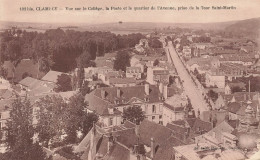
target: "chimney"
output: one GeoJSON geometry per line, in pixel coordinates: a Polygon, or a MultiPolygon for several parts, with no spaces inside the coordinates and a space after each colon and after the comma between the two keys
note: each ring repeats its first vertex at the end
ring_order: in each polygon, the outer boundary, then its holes
{"type": "Polygon", "coordinates": [[[164,99],[167,99],[168,97],[168,87],[166,83],[164,86],[163,93],[164,99]]]}
{"type": "Polygon", "coordinates": [[[155,152],[154,154],[155,151],[154,144],[154,140],[155,139],[151,138],[151,159],[155,158],[154,157],[155,152]]]}
{"type": "Polygon", "coordinates": [[[106,94],[105,90],[101,89],[101,98],[104,99],[105,99],[106,95],[106,94]]]}
{"type": "Polygon", "coordinates": [[[162,95],[163,93],[163,87],[164,89],[163,83],[160,82],[159,85],[159,90],[162,95]]]}
{"type": "Polygon", "coordinates": [[[117,98],[120,98],[121,97],[121,93],[120,88],[117,88],[117,98]]]}
{"type": "Polygon", "coordinates": [[[148,95],[149,95],[149,84],[147,83],[145,83],[145,94],[148,95]]]}

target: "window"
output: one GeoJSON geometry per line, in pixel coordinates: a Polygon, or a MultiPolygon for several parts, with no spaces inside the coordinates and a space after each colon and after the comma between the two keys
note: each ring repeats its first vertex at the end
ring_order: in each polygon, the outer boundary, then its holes
{"type": "Polygon", "coordinates": [[[156,111],[156,106],[154,104],[152,107],[152,112],[155,113],[156,111]]]}
{"type": "Polygon", "coordinates": [[[112,125],[113,125],[113,118],[109,118],[109,126],[112,125]]]}
{"type": "Polygon", "coordinates": [[[155,118],[155,116],[152,116],[152,120],[156,119],[155,118]]]}
{"type": "Polygon", "coordinates": [[[162,119],[162,115],[159,115],[159,118],[162,119]]]}
{"type": "Polygon", "coordinates": [[[160,104],[159,109],[159,110],[161,113],[163,109],[162,104],[160,104]]]}

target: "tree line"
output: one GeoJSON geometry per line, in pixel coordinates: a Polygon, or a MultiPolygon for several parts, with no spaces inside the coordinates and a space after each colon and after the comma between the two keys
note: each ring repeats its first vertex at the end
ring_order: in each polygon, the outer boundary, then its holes
{"type": "MultiPolygon", "coordinates": [[[[68,72],[75,69],[77,66],[77,59],[80,59],[80,55],[88,60],[94,60],[98,56],[103,56],[105,53],[127,48],[132,47],[139,43],[140,38],[141,39],[145,37],[140,33],[125,35],[116,35],[110,32],[81,32],[73,30],[64,30],[59,28],[55,29],[47,30],[43,33],[34,32],[30,32],[18,30],[15,32],[19,35],[14,37],[12,31],[6,31],[0,34],[1,45],[0,48],[0,57],[1,63],[9,59],[13,64],[17,64],[21,59],[25,58],[32,59],[40,63],[40,69],[45,70],[49,68],[53,70],[64,72],[68,72]]],[[[90,61],[85,60],[86,64],[90,61]]]]}

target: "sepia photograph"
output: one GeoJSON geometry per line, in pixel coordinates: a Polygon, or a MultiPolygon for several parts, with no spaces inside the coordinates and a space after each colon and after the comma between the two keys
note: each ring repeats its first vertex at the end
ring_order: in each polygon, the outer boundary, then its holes
{"type": "Polygon", "coordinates": [[[260,0],[88,0],[0,0],[0,160],[260,160],[260,0]]]}

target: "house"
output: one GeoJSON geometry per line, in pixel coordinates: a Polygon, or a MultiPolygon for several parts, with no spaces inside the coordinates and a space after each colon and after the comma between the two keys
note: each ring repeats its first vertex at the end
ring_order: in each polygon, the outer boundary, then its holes
{"type": "Polygon", "coordinates": [[[194,138],[196,143],[200,142],[207,143],[211,143],[217,146],[228,147],[230,147],[235,148],[236,146],[237,139],[234,135],[230,134],[234,131],[234,128],[227,123],[226,121],[222,121],[222,122],[208,132],[204,134],[194,138]]]}
{"type": "Polygon", "coordinates": [[[206,111],[202,112],[201,119],[204,121],[213,123],[214,127],[219,124],[228,119],[228,111],[224,110],[209,110],[211,111],[206,111]]]}
{"type": "Polygon", "coordinates": [[[142,72],[141,67],[127,67],[126,70],[126,77],[129,78],[141,79],[142,72]]]}
{"type": "Polygon", "coordinates": [[[147,70],[147,77],[146,81],[151,84],[153,85],[161,83],[167,83],[168,85],[169,81],[169,71],[163,68],[157,67],[149,67],[147,70]]]}
{"type": "Polygon", "coordinates": [[[0,77],[0,89],[11,89],[11,85],[10,82],[2,77],[0,77]]]}
{"type": "Polygon", "coordinates": [[[186,65],[189,71],[195,72],[194,71],[196,68],[200,74],[205,73],[211,69],[212,68],[218,68],[218,67],[220,64],[217,58],[213,57],[206,58],[196,57],[197,58],[193,58],[188,61],[187,61],[186,65]]]}
{"type": "Polygon", "coordinates": [[[27,92],[27,94],[32,95],[46,94],[49,93],[53,92],[54,89],[56,85],[55,84],[55,83],[47,81],[44,81],[29,77],[25,77],[27,78],[22,79],[18,84],[22,90],[23,91],[27,92]]]}
{"type": "Polygon", "coordinates": [[[227,94],[231,94],[232,92],[231,87],[227,84],[224,89],[224,93],[227,94]]]}
{"type": "Polygon", "coordinates": [[[107,67],[113,69],[114,65],[115,56],[115,52],[114,54],[110,53],[109,54],[105,54],[105,56],[101,57],[96,57],[95,61],[93,62],[95,62],[95,66],[98,67],[107,67]]]}
{"type": "Polygon", "coordinates": [[[14,82],[18,82],[24,78],[28,76],[35,78],[40,79],[45,75],[45,73],[39,70],[39,65],[38,63],[33,61],[34,60],[26,59],[22,59],[17,65],[15,68],[13,64],[11,61],[5,61],[3,65],[3,69],[4,67],[7,71],[7,79],[10,80],[13,78],[13,74],[14,76],[14,82]],[[14,70],[14,75],[13,72],[13,68],[14,70]]]}
{"type": "Polygon", "coordinates": [[[173,132],[173,136],[187,143],[194,143],[195,141],[195,137],[202,135],[210,131],[213,127],[212,123],[204,121],[198,118],[187,118],[183,120],[172,121],[172,122],[167,124],[166,127],[172,130],[173,132]]]}
{"type": "Polygon", "coordinates": [[[239,90],[245,91],[246,90],[245,85],[246,87],[246,84],[242,82],[228,82],[230,83],[226,84],[225,88],[224,91],[225,89],[225,94],[231,94],[233,89],[236,88],[241,89],[239,90]]]}
{"type": "Polygon", "coordinates": [[[121,78],[125,77],[123,72],[121,71],[108,71],[110,72],[100,73],[98,75],[98,79],[102,80],[103,83],[107,85],[110,85],[110,79],[115,78],[121,78]]]}
{"type": "Polygon", "coordinates": [[[221,63],[226,63],[241,64],[245,66],[252,66],[254,62],[254,59],[248,55],[242,54],[227,54],[229,55],[224,55],[218,56],[221,58],[219,59],[221,63]]]}
{"type": "Polygon", "coordinates": [[[154,63],[155,60],[157,60],[161,63],[166,63],[167,61],[167,56],[165,55],[157,56],[159,55],[152,56],[136,55],[132,56],[132,57],[130,61],[130,65],[133,66],[137,66],[135,65],[140,63],[148,67],[152,67],[154,63]]]}
{"type": "Polygon", "coordinates": [[[214,45],[210,43],[194,43],[191,45],[195,48],[205,50],[205,49],[213,47],[214,45]]]}
{"type": "Polygon", "coordinates": [[[135,86],[137,83],[137,82],[135,78],[111,78],[107,81],[109,81],[109,85],[111,86],[120,87],[135,86]]]}
{"type": "Polygon", "coordinates": [[[0,99],[5,99],[14,98],[16,94],[17,93],[13,90],[9,89],[0,89],[0,99]]]}
{"type": "Polygon", "coordinates": [[[216,160],[223,159],[236,160],[240,160],[245,159],[244,153],[241,150],[237,149],[222,149],[219,147],[211,143],[195,143],[197,144],[192,144],[174,147],[173,148],[175,152],[175,160],[216,160]]]}
{"type": "Polygon", "coordinates": [[[163,105],[163,101],[174,94],[173,89],[169,88],[165,85],[163,90],[159,89],[159,87],[154,85],[150,85],[147,83],[144,85],[128,87],[108,87],[98,88],[90,93],[86,95],[85,99],[88,103],[87,107],[89,111],[95,111],[100,117],[100,119],[103,119],[104,126],[119,125],[122,121],[121,114],[125,108],[132,106],[140,106],[145,114],[147,119],[156,123],[162,123],[163,105]]]}
{"type": "Polygon", "coordinates": [[[162,114],[163,121],[163,125],[165,125],[172,122],[173,121],[179,120],[183,120],[185,116],[185,110],[188,103],[187,97],[186,96],[177,94],[173,96],[168,98],[164,103],[163,106],[163,116],[162,114]]]}
{"type": "Polygon", "coordinates": [[[234,92],[236,93],[228,94],[219,94],[218,98],[215,102],[214,108],[216,109],[227,108],[226,105],[232,102],[239,102],[239,103],[243,102],[243,103],[247,102],[248,98],[250,97],[252,101],[257,101],[259,97],[259,93],[257,92],[249,92],[251,93],[245,92],[234,92]]]}
{"type": "Polygon", "coordinates": [[[218,72],[207,72],[206,75],[206,81],[205,83],[207,87],[214,87],[221,88],[225,88],[225,76],[222,74],[218,72]]]}
{"type": "Polygon", "coordinates": [[[63,75],[61,74],[66,74],[66,73],[55,71],[51,71],[53,70],[49,71],[45,76],[43,76],[41,80],[54,83],[56,84],[59,76],[63,75]]]}
{"type": "Polygon", "coordinates": [[[256,117],[260,111],[259,108],[259,103],[258,99],[257,101],[252,101],[248,100],[247,102],[232,102],[228,103],[226,107],[224,108],[223,109],[223,110],[227,110],[229,114],[229,119],[232,120],[241,119],[246,113],[246,108],[249,107],[249,108],[251,107],[253,111],[253,113],[255,116],[256,117]]]}
{"type": "Polygon", "coordinates": [[[191,56],[191,48],[188,46],[184,46],[182,51],[184,56],[187,58],[191,58],[192,54],[191,56]]]}
{"type": "Polygon", "coordinates": [[[86,137],[82,141],[78,147],[77,145],[77,152],[84,151],[84,152],[81,158],[84,159],[101,159],[126,160],[137,160],[139,155],[141,159],[167,159],[174,156],[174,154],[171,149],[172,147],[185,144],[179,140],[175,138],[171,135],[171,130],[161,125],[145,120],[139,125],[134,125],[130,122],[127,121],[123,124],[113,130],[105,130],[97,125],[95,125],[86,137]],[[145,149],[144,153],[141,154],[138,150],[139,145],[142,145],[145,149]]]}

